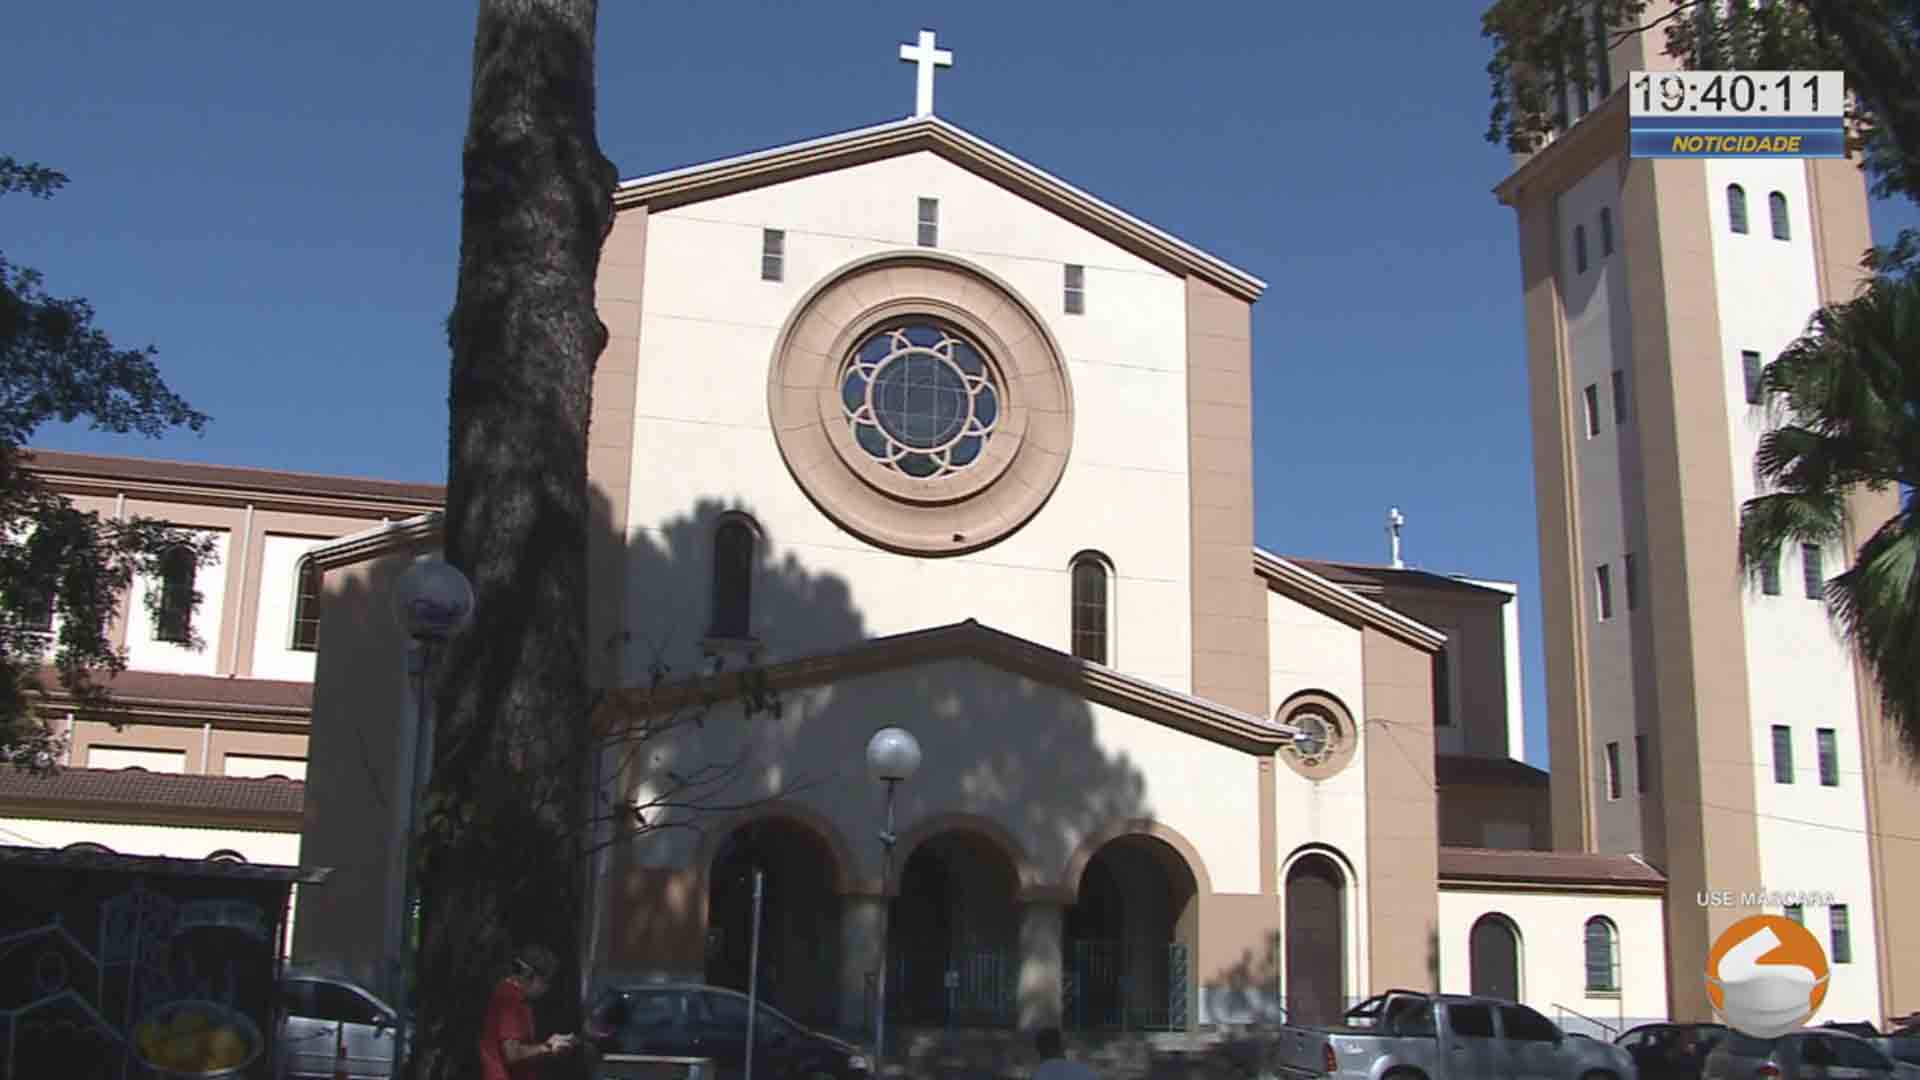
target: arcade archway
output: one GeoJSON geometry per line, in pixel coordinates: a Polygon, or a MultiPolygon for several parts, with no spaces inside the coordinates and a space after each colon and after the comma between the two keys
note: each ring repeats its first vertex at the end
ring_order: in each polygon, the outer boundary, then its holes
{"type": "Polygon", "coordinates": [[[1193,972],[1198,936],[1198,884],[1192,869],[1176,849],[1151,835],[1127,834],[1107,842],[1088,860],[1079,880],[1075,903],[1067,909],[1063,931],[1063,1020],[1067,1026],[1086,1029],[1186,1030],[1193,997],[1193,972]]]}
{"type": "Polygon", "coordinates": [[[763,1000],[805,1024],[832,1024],[835,1020],[838,985],[840,901],[833,888],[836,866],[831,847],[817,833],[802,824],[782,818],[766,818],[743,825],[728,836],[714,856],[709,875],[706,963],[706,982],[746,992],[752,967],[754,871],[762,871],[762,897],[757,992],[763,1000]]]}
{"type": "Polygon", "coordinates": [[[1015,863],[998,844],[977,832],[956,830],[937,833],[907,853],[889,922],[889,1015],[902,1023],[982,1027],[1011,1026],[1017,1022],[1019,913],[1016,903],[1019,881],[1015,863]]]}

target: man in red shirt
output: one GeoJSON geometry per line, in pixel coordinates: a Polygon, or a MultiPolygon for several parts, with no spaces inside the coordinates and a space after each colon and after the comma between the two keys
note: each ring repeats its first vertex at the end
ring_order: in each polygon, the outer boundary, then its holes
{"type": "Polygon", "coordinates": [[[571,1050],[575,1042],[572,1035],[555,1034],[542,1041],[535,1041],[531,1002],[546,994],[558,964],[553,952],[538,945],[523,947],[514,958],[512,972],[496,986],[485,1015],[479,1045],[481,1080],[538,1080],[540,1060],[571,1050]]]}

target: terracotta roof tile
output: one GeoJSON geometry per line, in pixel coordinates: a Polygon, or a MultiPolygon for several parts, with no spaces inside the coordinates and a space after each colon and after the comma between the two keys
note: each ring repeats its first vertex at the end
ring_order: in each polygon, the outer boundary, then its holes
{"type": "Polygon", "coordinates": [[[177,811],[200,811],[298,816],[303,810],[304,782],[280,778],[250,778],[192,774],[157,773],[136,767],[117,769],[67,768],[48,776],[36,776],[22,770],[0,766],[0,803],[19,801],[85,803],[97,806],[164,807],[177,811]]]}
{"type": "MultiPolygon", "coordinates": [[[[222,708],[252,708],[312,711],[312,684],[303,682],[212,676],[187,675],[130,670],[106,681],[105,686],[114,697],[124,703],[157,703],[181,706],[204,705],[222,708]]],[[[50,668],[42,670],[43,685],[58,691],[57,674],[50,668]]]]}
{"type": "Polygon", "coordinates": [[[1438,850],[1439,875],[1442,879],[1497,882],[1627,886],[1654,889],[1665,887],[1665,875],[1631,855],[1549,851],[1511,850],[1443,846],[1438,850]]]}

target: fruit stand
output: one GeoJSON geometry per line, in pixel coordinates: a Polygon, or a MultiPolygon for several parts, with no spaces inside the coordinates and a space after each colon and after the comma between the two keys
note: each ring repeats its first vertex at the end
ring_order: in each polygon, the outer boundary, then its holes
{"type": "Polygon", "coordinates": [[[146,1077],[271,1080],[275,1071],[281,968],[292,887],[323,882],[327,870],[209,860],[129,856],[100,851],[0,846],[0,1070],[0,1076],[21,1076],[33,1064],[58,1062],[61,1080],[142,1080],[146,1077]]]}

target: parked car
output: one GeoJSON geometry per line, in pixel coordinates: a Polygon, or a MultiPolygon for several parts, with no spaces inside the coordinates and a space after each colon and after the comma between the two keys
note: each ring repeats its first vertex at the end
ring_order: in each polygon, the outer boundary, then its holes
{"type": "MultiPolygon", "coordinates": [[[[600,1054],[630,1054],[711,1059],[721,1080],[740,1076],[744,1070],[749,1000],[734,990],[694,984],[663,983],[619,986],[602,991],[589,1011],[588,1032],[600,1054]]],[[[754,1072],[767,1080],[868,1080],[869,1063],[860,1047],[803,1026],[761,1002],[754,1011],[754,1072]]]]}
{"type": "Polygon", "coordinates": [[[1776,1039],[1758,1039],[1731,1031],[1709,1055],[1704,1080],[1745,1080],[1759,1076],[1775,1080],[1808,1080],[1846,1077],[1868,1080],[1920,1080],[1920,1066],[1896,1061],[1872,1040],[1834,1029],[1816,1028],[1791,1033],[1776,1039]]]}
{"type": "Polygon", "coordinates": [[[1726,1026],[1715,1023],[1663,1023],[1640,1025],[1625,1032],[1614,1040],[1615,1045],[1627,1051],[1638,1067],[1641,1080],[1699,1080],[1708,1054],[1727,1033],[1726,1026]]]}
{"type": "Polygon", "coordinates": [[[1292,1078],[1327,1076],[1368,1080],[1411,1075],[1436,1080],[1464,1080],[1487,1077],[1524,1077],[1530,1080],[1635,1080],[1637,1069],[1628,1051],[1596,1039],[1570,1037],[1537,1010],[1512,1002],[1468,996],[1397,990],[1368,999],[1347,1012],[1341,1025],[1322,1028],[1282,1025],[1271,1044],[1263,1073],[1292,1078]]]}
{"type": "Polygon", "coordinates": [[[396,1041],[396,1012],[370,991],[347,978],[298,968],[288,970],[280,986],[285,1013],[280,1032],[276,1075],[301,1080],[335,1080],[338,1048],[344,1045],[348,1074],[354,1080],[386,1080],[391,1075],[396,1041]]]}

